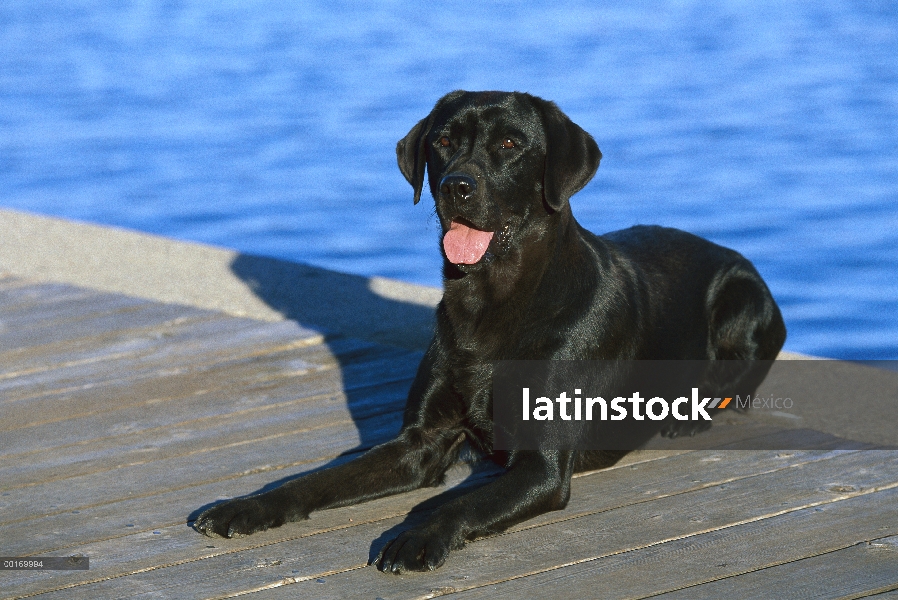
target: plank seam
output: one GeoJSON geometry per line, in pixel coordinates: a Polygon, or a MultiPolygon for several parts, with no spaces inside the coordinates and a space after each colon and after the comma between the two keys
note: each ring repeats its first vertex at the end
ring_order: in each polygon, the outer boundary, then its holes
{"type": "Polygon", "coordinates": [[[4,522],[0,522],[0,526],[25,522],[31,520],[68,513],[74,510],[84,510],[131,500],[148,498],[159,495],[178,491],[204,485],[237,479],[241,477],[291,468],[325,460],[333,460],[340,457],[349,456],[367,451],[374,446],[367,446],[350,450],[340,454],[314,458],[276,466],[267,465],[260,467],[245,470],[239,473],[232,473],[228,475],[199,482],[192,482],[187,485],[179,486],[144,494],[132,494],[126,497],[118,498],[113,500],[72,507],[68,507],[64,510],[42,513],[36,516],[25,517],[4,522]]]}
{"type": "Polygon", "coordinates": [[[890,585],[876,590],[872,590],[868,592],[864,592],[863,595],[847,597],[842,600],[853,600],[863,598],[867,598],[879,596],[879,595],[898,590],[898,584],[894,585],[890,585]]]}
{"type": "Polygon", "coordinates": [[[697,536],[726,530],[731,528],[758,522],[806,509],[835,503],[853,498],[898,488],[898,481],[887,485],[874,487],[854,493],[847,493],[834,498],[765,514],[716,527],[708,528],[687,534],[665,538],[651,543],[624,549],[592,557],[584,558],[547,568],[537,570],[527,573],[506,578],[488,583],[480,584],[461,589],[455,588],[450,592],[442,593],[438,592],[420,596],[421,599],[428,599],[443,595],[455,594],[473,589],[483,588],[511,581],[605,558],[622,555],[672,542],[690,539],[697,536]]]}
{"type": "MultiPolygon", "coordinates": [[[[638,499],[628,503],[610,507],[601,510],[584,512],[556,519],[551,521],[513,529],[497,534],[496,537],[564,522],[573,519],[601,514],[609,511],[650,502],[669,497],[673,497],[738,481],[745,481],[753,478],[807,465],[861,452],[859,449],[852,451],[832,451],[825,455],[819,456],[812,456],[801,462],[796,462],[758,472],[736,477],[732,477],[704,483],[695,487],[668,494],[661,494],[648,498],[638,499]]],[[[602,471],[590,473],[596,474],[602,471]]]]}
{"type": "MultiPolygon", "coordinates": [[[[783,565],[795,563],[841,551],[853,547],[869,543],[881,538],[873,538],[869,540],[864,540],[857,542],[851,542],[841,546],[795,559],[779,561],[758,567],[730,574],[683,586],[662,591],[645,596],[634,598],[634,600],[643,600],[660,596],[666,594],[693,588],[710,583],[721,581],[748,574],[760,572],[783,565]]],[[[871,589],[857,594],[853,594],[849,596],[842,596],[839,600],[849,600],[866,597],[871,594],[871,589]]],[[[876,589],[875,593],[880,593],[890,590],[882,589],[876,589]]]]}
{"type": "MultiPolygon", "coordinates": [[[[331,392],[298,397],[280,402],[253,407],[235,411],[231,411],[212,416],[207,416],[118,434],[96,437],[54,446],[21,452],[0,455],[0,463],[9,461],[16,462],[29,455],[38,454],[45,454],[49,449],[54,451],[94,444],[99,441],[106,441],[118,439],[125,440],[130,437],[143,435],[149,433],[173,428],[182,427],[188,424],[201,421],[207,422],[230,417],[254,413],[260,413],[277,408],[283,408],[287,406],[330,399],[338,400],[337,396],[346,396],[345,392],[331,392]]],[[[151,404],[157,404],[181,400],[206,393],[208,390],[198,390],[188,394],[163,398],[155,398],[128,406],[125,408],[137,408],[151,404]]],[[[384,387],[412,380],[408,378],[398,378],[394,380],[388,380],[356,387],[345,388],[346,392],[358,389],[384,387]]],[[[374,412],[370,416],[390,413],[396,410],[388,410],[380,412],[374,412]]],[[[104,411],[97,411],[84,416],[104,413],[104,411]]]]}
{"type": "MultiPolygon", "coordinates": [[[[674,541],[685,539],[806,509],[897,487],[898,481],[891,484],[843,494],[835,498],[746,519],[725,525],[678,536],[674,536],[648,544],[591,557],[536,571],[462,589],[453,589],[452,593],[495,585],[513,580],[591,561],[635,551],[674,541]]],[[[417,512],[428,512],[436,509],[428,509],[424,511],[409,511],[340,525],[256,545],[160,565],[149,567],[85,582],[76,583],[39,593],[45,593],[122,577],[162,568],[204,560],[218,556],[247,551],[330,532],[378,522],[404,516],[417,512]]],[[[798,463],[793,463],[759,473],[754,473],[741,477],[729,478],[716,482],[710,482],[673,494],[666,494],[596,511],[573,515],[532,526],[501,533],[494,537],[509,535],[516,532],[554,524],[634,505],[650,502],[657,499],[685,494],[730,482],[748,479],[761,475],[785,470],[850,454],[855,454],[861,451],[833,451],[825,455],[798,463]]],[[[234,597],[285,585],[355,570],[368,565],[355,565],[348,568],[296,578],[286,578],[262,588],[241,591],[226,597],[234,597]]],[[[441,592],[422,596],[422,598],[431,598],[445,594],[441,592]]],[[[476,479],[462,486],[474,485],[476,479]]],[[[127,535],[114,537],[126,537],[135,533],[130,531],[127,535]]],[[[603,471],[594,471],[589,474],[597,474],[603,471]]],[[[490,477],[487,475],[478,479],[490,477]]]]}
{"type": "MultiPolygon", "coordinates": [[[[97,339],[100,343],[94,346],[98,350],[102,350],[104,338],[122,337],[122,334],[130,334],[130,337],[145,336],[150,335],[154,332],[175,326],[187,324],[198,324],[215,321],[214,316],[200,315],[196,316],[182,316],[153,325],[142,327],[115,329],[116,335],[105,334],[98,336],[90,336],[57,342],[24,347],[0,354],[0,359],[5,354],[20,354],[24,351],[48,346],[68,344],[74,344],[85,339],[97,339]]],[[[142,353],[136,350],[113,354],[96,356],[90,358],[47,364],[9,372],[0,373],[0,380],[47,372],[57,369],[83,365],[101,363],[105,361],[114,360],[129,356],[139,357],[142,353]]],[[[143,354],[147,353],[144,349],[143,354]]]]}
{"type": "Polygon", "coordinates": [[[101,386],[113,385],[146,380],[154,377],[198,373],[207,371],[217,366],[223,366],[230,362],[247,360],[316,345],[324,345],[323,337],[316,336],[311,338],[303,338],[290,343],[268,348],[258,351],[231,355],[219,360],[204,362],[199,362],[186,367],[178,368],[167,368],[161,367],[131,377],[107,379],[99,382],[53,389],[43,391],[37,394],[15,398],[4,402],[6,406],[19,402],[40,398],[45,398],[70,392],[85,391],[101,386]]]}

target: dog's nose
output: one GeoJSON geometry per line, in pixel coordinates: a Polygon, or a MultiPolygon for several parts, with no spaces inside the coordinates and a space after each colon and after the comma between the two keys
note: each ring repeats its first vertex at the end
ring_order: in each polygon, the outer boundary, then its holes
{"type": "Polygon", "coordinates": [[[457,174],[451,174],[444,177],[440,183],[440,192],[443,197],[457,197],[463,201],[469,200],[474,194],[476,190],[476,181],[469,176],[457,174]]]}

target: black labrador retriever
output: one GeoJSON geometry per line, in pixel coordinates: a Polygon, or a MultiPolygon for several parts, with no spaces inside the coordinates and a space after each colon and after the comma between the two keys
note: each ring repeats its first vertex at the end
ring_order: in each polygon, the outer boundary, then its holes
{"type": "MultiPolygon", "coordinates": [[[[266,493],[228,501],[206,510],[194,524],[199,531],[228,537],[256,532],[308,517],[310,511],[348,505],[439,483],[465,443],[502,461],[507,470],[492,482],[442,505],[424,525],[404,532],[383,548],[374,562],[380,570],[396,573],[437,568],[467,540],[497,532],[541,513],[567,506],[572,472],[612,465],[623,453],[550,448],[492,453],[491,380],[493,362],[505,359],[754,359],[773,360],[787,335],[781,314],[764,282],[750,262],[736,252],[676,229],[640,226],[598,237],[582,228],[572,215],[568,199],[594,177],[602,155],[592,137],[569,119],[554,103],[523,93],[456,91],[445,96],[397,145],[398,164],[419,202],[426,172],[443,233],[444,296],[437,309],[435,335],[419,367],[409,395],[399,436],[349,463],[303,476],[266,493]]],[[[666,429],[667,436],[692,432],[687,429],[666,429]]]]}

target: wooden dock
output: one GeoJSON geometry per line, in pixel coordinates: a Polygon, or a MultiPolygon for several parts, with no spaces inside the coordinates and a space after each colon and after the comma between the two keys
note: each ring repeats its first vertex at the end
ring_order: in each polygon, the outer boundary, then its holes
{"type": "Polygon", "coordinates": [[[198,512],[219,499],[255,492],[298,474],[347,460],[394,435],[420,352],[310,329],[289,320],[267,322],[64,284],[0,276],[0,555],[14,557],[82,555],[90,558],[89,571],[0,571],[0,598],[224,598],[243,595],[254,600],[294,598],[501,598],[898,598],[898,451],[635,451],[612,469],[577,476],[568,508],[529,521],[504,534],[470,543],[434,573],[388,576],[365,564],[386,540],[427,515],[435,503],[458,487],[475,486],[495,472],[466,462],[452,469],[449,485],[311,515],[311,519],[252,536],[232,540],[204,537],[190,527],[198,512]]]}

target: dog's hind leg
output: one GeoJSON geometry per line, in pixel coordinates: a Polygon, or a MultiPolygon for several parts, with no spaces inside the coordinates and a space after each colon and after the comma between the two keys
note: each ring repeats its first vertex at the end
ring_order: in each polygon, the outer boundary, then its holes
{"type": "MultiPolygon", "coordinates": [[[[709,356],[712,360],[708,384],[712,389],[714,383],[720,383],[721,393],[728,389],[752,395],[764,379],[783,345],[786,335],[785,325],[778,307],[763,280],[751,264],[746,260],[731,267],[708,291],[714,295],[708,308],[709,318],[709,356]]],[[[718,394],[717,390],[710,389],[709,393],[718,394]]]]}
{"type": "MultiPolygon", "coordinates": [[[[768,373],[785,340],[786,330],[781,314],[765,283],[751,264],[745,259],[720,272],[709,287],[706,308],[708,323],[707,355],[710,360],[703,378],[697,385],[704,395],[719,396],[735,393],[747,395],[754,394],[768,373]]],[[[711,427],[711,421],[679,421],[669,420],[660,431],[663,436],[672,438],[698,433],[711,427]]]]}
{"type": "Polygon", "coordinates": [[[734,264],[719,275],[709,288],[706,308],[709,322],[708,354],[711,360],[772,360],[776,358],[786,338],[786,330],[780,311],[763,280],[748,260],[734,264]]]}

